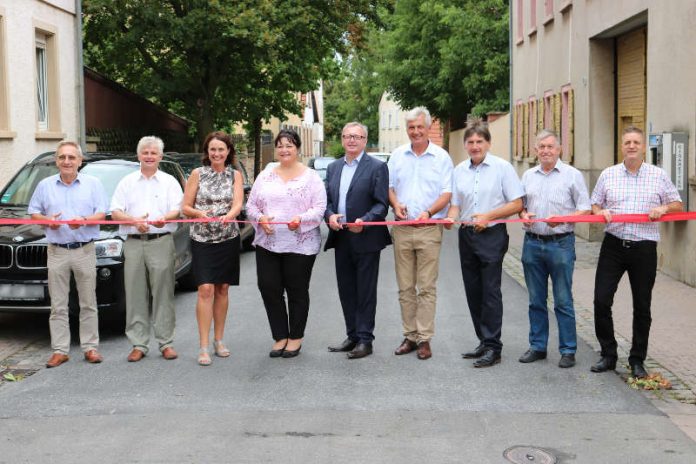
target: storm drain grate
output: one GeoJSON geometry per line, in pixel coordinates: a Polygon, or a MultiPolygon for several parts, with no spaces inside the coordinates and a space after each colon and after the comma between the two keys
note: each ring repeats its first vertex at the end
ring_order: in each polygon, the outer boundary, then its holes
{"type": "Polygon", "coordinates": [[[7,368],[0,370],[0,384],[7,382],[21,381],[35,373],[38,369],[18,369],[7,368]]]}
{"type": "Polygon", "coordinates": [[[514,446],[505,450],[502,457],[515,464],[556,464],[557,460],[556,457],[549,452],[543,449],[527,446],[514,446]]]}

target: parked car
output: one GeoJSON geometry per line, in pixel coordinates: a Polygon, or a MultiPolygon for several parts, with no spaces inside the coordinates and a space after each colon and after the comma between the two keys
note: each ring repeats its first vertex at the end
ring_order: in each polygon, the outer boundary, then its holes
{"type": "MultiPolygon", "coordinates": [[[[50,312],[50,299],[47,280],[47,245],[44,229],[36,225],[1,225],[0,230],[0,312],[50,312]]],[[[125,298],[123,275],[123,238],[118,235],[118,225],[101,225],[99,238],[96,242],[97,268],[97,300],[100,316],[112,316],[117,323],[124,324],[125,298]]],[[[27,210],[29,202],[36,187],[41,180],[58,172],[53,151],[39,155],[24,166],[0,192],[0,218],[28,218],[27,210]]],[[[80,172],[91,175],[100,179],[110,200],[119,181],[126,175],[140,169],[136,154],[125,154],[86,153],[80,172]]],[[[191,271],[191,255],[188,223],[179,223],[174,236],[176,252],[175,263],[176,277],[180,286],[189,288],[193,286],[191,271]]],[[[175,161],[164,158],[160,164],[160,169],[173,176],[184,185],[185,179],[182,169],[175,161]]],[[[73,316],[79,312],[77,293],[73,280],[69,297],[70,312],[73,316]]]]}
{"type": "Polygon", "coordinates": [[[335,161],[335,158],[331,157],[319,157],[315,158],[311,158],[308,163],[308,166],[313,169],[316,170],[322,180],[326,179],[327,170],[328,166],[331,162],[335,161]]]}
{"type": "MultiPolygon", "coordinates": [[[[202,155],[199,153],[186,153],[168,152],[167,157],[179,163],[183,170],[187,178],[194,169],[202,166],[202,155]]],[[[253,183],[250,179],[244,163],[236,159],[234,168],[241,173],[243,180],[244,197],[242,210],[237,219],[243,221],[247,220],[246,209],[246,203],[253,183]]],[[[253,242],[255,235],[255,230],[250,223],[239,223],[242,250],[249,250],[253,249],[253,242]]]]}
{"type": "Polygon", "coordinates": [[[368,152],[369,155],[377,159],[386,163],[389,159],[390,157],[390,153],[386,152],[368,152]]]}

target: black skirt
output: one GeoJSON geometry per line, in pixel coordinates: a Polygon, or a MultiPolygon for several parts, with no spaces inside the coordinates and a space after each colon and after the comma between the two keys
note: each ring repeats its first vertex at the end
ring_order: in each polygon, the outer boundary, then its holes
{"type": "Polygon", "coordinates": [[[239,236],[223,242],[215,243],[199,242],[191,239],[193,273],[197,286],[204,284],[222,284],[239,285],[240,265],[240,237],[239,236]]]}

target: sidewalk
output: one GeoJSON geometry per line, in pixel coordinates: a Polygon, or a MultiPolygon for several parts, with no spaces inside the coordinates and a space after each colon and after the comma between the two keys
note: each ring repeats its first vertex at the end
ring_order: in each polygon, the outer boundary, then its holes
{"type": "MultiPolygon", "coordinates": [[[[668,415],[686,434],[696,441],[696,344],[692,341],[696,330],[696,289],[665,275],[658,270],[652,301],[652,322],[648,355],[645,365],[649,371],[659,373],[673,384],[673,389],[653,392],[646,392],[658,408],[668,415]]],[[[595,270],[601,242],[589,242],[578,237],[576,241],[576,261],[573,288],[578,335],[599,353],[599,346],[594,333],[593,308],[593,297],[595,270]]],[[[613,307],[614,322],[616,335],[619,346],[619,366],[616,371],[625,378],[629,375],[627,360],[632,332],[632,299],[628,278],[625,274],[618,288],[613,307]]],[[[511,242],[504,264],[505,271],[526,289],[521,261],[524,233],[520,223],[507,224],[511,242]]]]}

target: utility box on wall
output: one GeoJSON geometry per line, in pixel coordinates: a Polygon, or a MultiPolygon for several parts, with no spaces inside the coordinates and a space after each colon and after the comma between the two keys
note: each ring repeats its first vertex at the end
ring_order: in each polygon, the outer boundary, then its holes
{"type": "Polygon", "coordinates": [[[689,209],[688,200],[689,189],[688,176],[688,134],[684,132],[666,132],[661,134],[650,134],[649,142],[650,151],[653,163],[666,171],[677,188],[682,200],[685,211],[689,209]]]}

